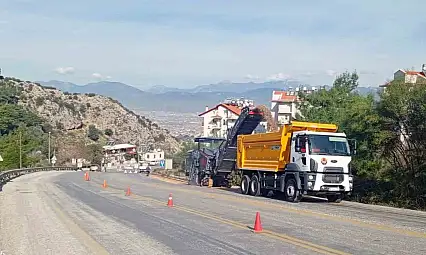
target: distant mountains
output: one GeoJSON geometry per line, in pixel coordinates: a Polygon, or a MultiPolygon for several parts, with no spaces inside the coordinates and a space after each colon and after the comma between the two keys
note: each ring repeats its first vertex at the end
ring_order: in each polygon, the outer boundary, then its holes
{"type": "MultiPolygon", "coordinates": [[[[257,105],[262,104],[270,105],[271,96],[274,90],[285,90],[301,86],[300,82],[287,80],[258,83],[251,82],[247,83],[241,83],[223,82],[214,84],[198,86],[194,88],[187,89],[183,89],[164,86],[154,86],[147,90],[143,91],[132,86],[123,83],[104,81],[82,85],[61,81],[54,80],[46,82],[37,82],[45,86],[55,87],[60,90],[72,93],[94,93],[111,97],[119,101],[128,108],[133,109],[140,109],[146,111],[190,112],[197,113],[202,112],[208,104],[209,108],[228,98],[240,98],[242,97],[254,100],[257,105]]],[[[378,88],[359,88],[361,94],[375,93],[378,88]]]]}

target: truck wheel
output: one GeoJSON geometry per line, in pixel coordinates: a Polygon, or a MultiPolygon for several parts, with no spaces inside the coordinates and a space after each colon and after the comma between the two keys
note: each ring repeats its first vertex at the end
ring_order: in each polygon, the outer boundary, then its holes
{"type": "Polygon", "coordinates": [[[300,201],[302,197],[302,195],[298,189],[297,186],[296,181],[294,178],[290,178],[286,181],[284,193],[285,197],[288,202],[294,202],[296,203],[300,201]]]}
{"type": "Polygon", "coordinates": [[[243,176],[242,177],[240,186],[241,192],[242,194],[247,195],[249,193],[250,177],[246,175],[245,175],[243,176]]]}
{"type": "Polygon", "coordinates": [[[342,200],[342,196],[340,195],[327,195],[327,198],[328,202],[336,203],[340,203],[342,200]]]}
{"type": "Polygon", "coordinates": [[[253,175],[250,182],[250,190],[249,188],[250,195],[255,196],[259,196],[260,194],[260,184],[259,179],[257,175],[253,175]]]}

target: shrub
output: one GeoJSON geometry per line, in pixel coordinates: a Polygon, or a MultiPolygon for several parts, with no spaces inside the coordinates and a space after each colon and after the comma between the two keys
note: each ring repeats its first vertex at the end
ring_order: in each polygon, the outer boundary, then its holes
{"type": "Polygon", "coordinates": [[[109,136],[113,135],[113,131],[111,129],[107,129],[104,131],[105,135],[109,136]]]}

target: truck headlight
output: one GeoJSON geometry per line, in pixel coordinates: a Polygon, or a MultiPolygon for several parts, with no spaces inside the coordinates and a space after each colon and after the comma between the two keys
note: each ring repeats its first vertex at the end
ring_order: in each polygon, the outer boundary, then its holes
{"type": "Polygon", "coordinates": [[[314,180],[315,179],[313,175],[309,175],[308,178],[308,180],[314,180]]]}
{"type": "Polygon", "coordinates": [[[349,176],[349,182],[352,183],[353,181],[353,176],[349,176]]]}
{"type": "Polygon", "coordinates": [[[311,188],[312,188],[313,184],[312,182],[308,182],[308,187],[311,188]]]}

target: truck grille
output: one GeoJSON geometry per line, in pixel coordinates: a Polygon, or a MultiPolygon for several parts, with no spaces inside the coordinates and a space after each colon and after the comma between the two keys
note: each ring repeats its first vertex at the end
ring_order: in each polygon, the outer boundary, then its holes
{"type": "Polygon", "coordinates": [[[344,169],[343,171],[343,167],[324,167],[324,172],[335,173],[343,173],[344,169]]]}
{"type": "Polygon", "coordinates": [[[322,179],[324,183],[342,183],[344,179],[344,175],[342,174],[324,174],[322,179]]]}

